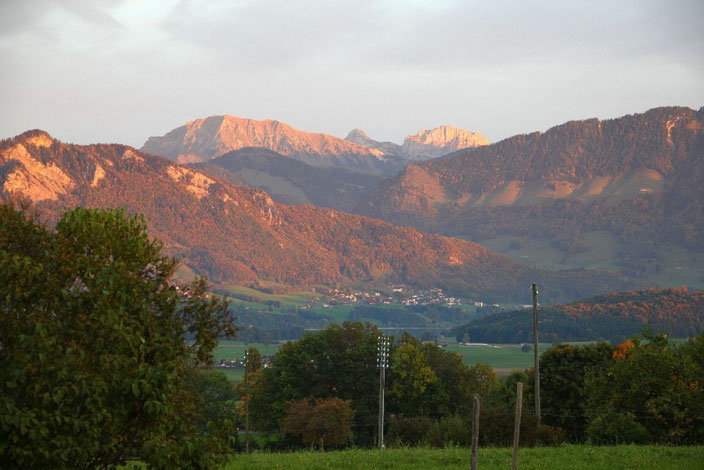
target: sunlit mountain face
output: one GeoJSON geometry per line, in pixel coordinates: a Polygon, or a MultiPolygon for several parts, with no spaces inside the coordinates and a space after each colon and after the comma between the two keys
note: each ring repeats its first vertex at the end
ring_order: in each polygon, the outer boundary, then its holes
{"type": "Polygon", "coordinates": [[[420,229],[473,240],[534,266],[557,268],[601,266],[619,270],[623,274],[657,285],[704,285],[704,202],[701,189],[704,179],[704,110],[670,107],[603,121],[595,119],[568,122],[547,131],[515,136],[491,145],[460,151],[432,161],[410,165],[398,176],[383,183],[356,208],[359,213],[420,229]]]}
{"type": "Polygon", "coordinates": [[[289,206],[276,203],[264,191],[230,184],[215,176],[123,145],[74,145],[58,142],[42,131],[31,131],[0,143],[0,184],[4,198],[24,198],[30,200],[50,221],[70,207],[126,207],[129,213],[145,214],[151,235],[163,241],[168,252],[178,257],[186,270],[206,275],[215,283],[255,285],[263,281],[295,286],[326,285],[356,281],[382,282],[397,281],[420,287],[443,287],[453,292],[499,299],[523,298],[526,284],[536,280],[552,285],[546,300],[569,299],[609,290],[622,285],[612,274],[578,271],[555,273],[526,267],[468,241],[424,233],[410,228],[399,228],[382,221],[308,205],[289,206]]]}

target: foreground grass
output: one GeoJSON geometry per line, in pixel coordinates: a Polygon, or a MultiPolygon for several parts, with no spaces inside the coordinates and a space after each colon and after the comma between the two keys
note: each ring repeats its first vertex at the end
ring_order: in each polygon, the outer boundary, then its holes
{"type": "MultiPolygon", "coordinates": [[[[236,456],[230,464],[224,467],[228,470],[243,469],[386,469],[468,469],[470,461],[470,452],[468,448],[426,449],[422,448],[373,450],[361,449],[329,452],[257,453],[236,456]]],[[[518,468],[523,469],[637,469],[641,470],[652,469],[704,469],[704,446],[691,447],[641,446],[566,446],[554,448],[524,448],[519,451],[518,468]]],[[[478,469],[505,469],[511,466],[512,452],[511,448],[484,448],[479,450],[478,469]]]]}

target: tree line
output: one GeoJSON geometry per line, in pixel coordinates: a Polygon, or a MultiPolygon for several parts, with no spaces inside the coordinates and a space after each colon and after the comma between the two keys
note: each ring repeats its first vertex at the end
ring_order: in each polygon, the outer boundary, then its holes
{"type": "MultiPolygon", "coordinates": [[[[515,372],[500,380],[490,366],[479,364],[470,367],[462,363],[460,356],[403,334],[392,342],[386,386],[387,442],[391,445],[469,445],[471,436],[472,395],[478,393],[482,402],[479,441],[483,445],[510,445],[512,441],[516,383],[522,382],[524,387],[524,416],[521,433],[521,445],[555,445],[564,442],[602,444],[633,443],[704,444],[704,388],[700,382],[704,372],[704,333],[680,344],[646,331],[615,347],[607,343],[580,345],[557,344],[541,356],[542,426],[537,427],[534,412],[533,370],[515,372]]],[[[375,361],[380,333],[373,325],[348,321],[287,344],[279,351],[268,368],[260,368],[250,373],[248,398],[251,423],[255,429],[269,437],[267,447],[275,449],[289,449],[298,447],[371,446],[377,438],[379,376],[375,361]],[[317,428],[303,431],[310,422],[318,423],[317,428]]]]}

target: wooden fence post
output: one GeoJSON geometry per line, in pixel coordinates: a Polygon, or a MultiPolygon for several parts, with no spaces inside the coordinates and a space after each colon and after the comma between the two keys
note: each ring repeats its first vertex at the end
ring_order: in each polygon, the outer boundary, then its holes
{"type": "Polygon", "coordinates": [[[523,383],[518,381],[517,386],[516,407],[515,412],[514,435],[513,449],[512,470],[517,470],[518,450],[519,446],[522,405],[523,383]]]}
{"type": "Polygon", "coordinates": [[[474,394],[473,419],[472,435],[471,458],[471,470],[476,470],[477,468],[478,437],[479,433],[479,426],[480,404],[480,398],[478,394],[474,394]]]}

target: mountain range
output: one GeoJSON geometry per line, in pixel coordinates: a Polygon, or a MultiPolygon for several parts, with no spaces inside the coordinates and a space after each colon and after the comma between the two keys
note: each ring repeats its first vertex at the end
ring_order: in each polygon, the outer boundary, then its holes
{"type": "Polygon", "coordinates": [[[354,129],[347,135],[346,140],[393,155],[399,155],[409,160],[423,160],[432,159],[461,149],[477,147],[490,144],[488,139],[481,134],[447,125],[443,125],[432,129],[422,130],[413,135],[407,136],[401,146],[388,141],[380,142],[371,139],[363,129],[354,129]]]}
{"type": "Polygon", "coordinates": [[[3,199],[28,198],[50,222],[71,207],[125,207],[128,212],[144,214],[151,235],[163,241],[167,252],[181,259],[184,270],[206,275],[217,284],[262,285],[275,282],[297,287],[354,283],[402,282],[419,287],[441,287],[464,296],[495,300],[524,298],[526,287],[533,281],[546,286],[544,298],[553,302],[617,289],[625,286],[610,273],[580,270],[554,272],[526,267],[469,241],[424,233],[411,228],[400,228],[379,220],[307,205],[289,206],[276,203],[262,190],[233,185],[216,176],[119,144],[76,145],[59,142],[43,131],[30,131],[16,137],[0,141],[0,184],[3,199]]]}
{"type": "Polygon", "coordinates": [[[364,173],[390,176],[398,173],[409,160],[422,160],[439,156],[463,148],[489,144],[488,140],[479,134],[450,126],[444,126],[422,131],[407,137],[402,145],[371,140],[361,129],[355,129],[344,139],[325,134],[300,131],[284,123],[274,120],[259,121],[227,115],[218,115],[192,121],[169,132],[163,136],[150,137],[140,150],[153,154],[157,154],[181,163],[194,163],[207,161],[234,150],[251,147],[260,147],[316,167],[337,167],[364,173]]]}
{"type": "Polygon", "coordinates": [[[371,173],[391,175],[397,173],[405,163],[402,158],[325,134],[304,132],[276,120],[266,120],[260,121],[227,115],[219,115],[191,121],[159,137],[150,137],[142,147],[142,151],[163,156],[181,163],[203,162],[232,151],[247,147],[261,147],[314,166],[325,167],[339,167],[371,173]]]}
{"type": "Polygon", "coordinates": [[[437,159],[408,165],[399,175],[384,182],[361,202],[355,212],[396,224],[473,240],[533,265],[546,267],[599,266],[620,270],[623,274],[647,279],[655,284],[680,285],[683,277],[689,284],[704,285],[704,235],[704,150],[704,108],[697,110],[679,107],[667,107],[609,120],[592,119],[565,123],[547,131],[514,136],[493,144],[459,151],[437,159]]]}

